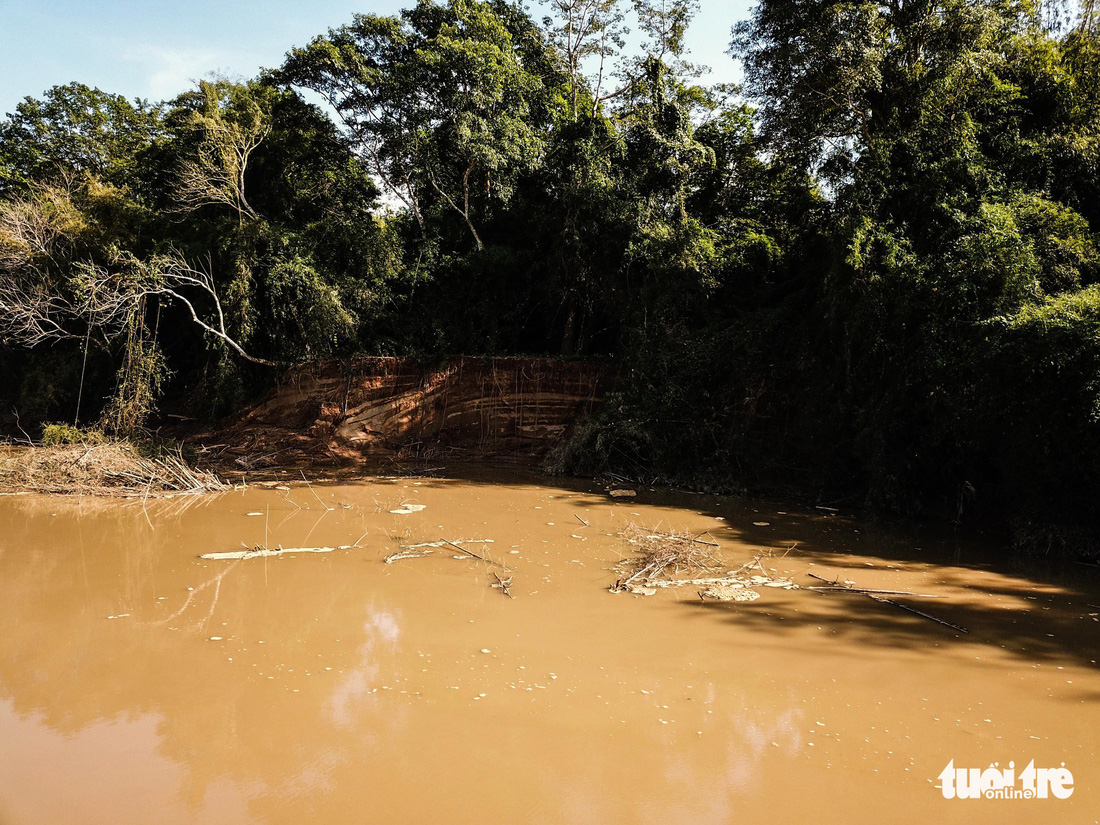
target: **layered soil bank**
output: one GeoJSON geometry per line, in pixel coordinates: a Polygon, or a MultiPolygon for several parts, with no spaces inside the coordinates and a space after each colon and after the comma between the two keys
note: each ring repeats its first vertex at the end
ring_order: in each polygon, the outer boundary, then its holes
{"type": "Polygon", "coordinates": [[[578,419],[597,409],[614,380],[613,368],[603,364],[531,358],[484,358],[456,357],[428,366],[411,358],[371,357],[303,365],[290,370],[268,395],[202,439],[220,441],[218,452],[243,467],[307,460],[311,463],[339,463],[374,457],[436,457],[444,455],[539,457],[563,437],[578,419]]]}

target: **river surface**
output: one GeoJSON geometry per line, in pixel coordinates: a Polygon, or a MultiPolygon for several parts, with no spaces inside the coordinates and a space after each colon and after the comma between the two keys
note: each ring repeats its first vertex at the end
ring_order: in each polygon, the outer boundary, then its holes
{"type": "Polygon", "coordinates": [[[641,489],[636,498],[613,498],[596,483],[554,481],[523,470],[456,469],[439,478],[396,478],[239,490],[209,497],[132,501],[21,495],[0,497],[0,823],[504,823],[1097,822],[1100,817],[1100,577],[1092,566],[1016,559],[943,532],[877,527],[822,510],[641,489]],[[802,589],[760,588],[756,602],[703,602],[690,587],[646,596],[609,592],[617,562],[632,551],[620,533],[629,527],[709,533],[732,569],[766,549],[765,570],[792,577],[802,589]],[[1070,770],[1074,793],[1067,799],[944,799],[939,776],[945,768],[1024,767],[1070,770]],[[814,593],[809,572],[866,588],[915,591],[941,598],[904,601],[971,632],[965,634],[868,597],[814,593]],[[199,554],[240,549],[242,545],[284,548],[353,545],[350,549],[231,560],[200,560],[199,554]],[[509,567],[510,574],[444,544],[428,556],[384,563],[400,547],[445,539],[509,567]],[[511,576],[510,597],[494,586],[493,571],[511,576]]]}

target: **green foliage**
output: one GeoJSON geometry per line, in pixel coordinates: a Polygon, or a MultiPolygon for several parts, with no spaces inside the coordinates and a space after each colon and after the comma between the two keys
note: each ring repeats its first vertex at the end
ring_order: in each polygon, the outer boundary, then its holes
{"type": "Polygon", "coordinates": [[[275,320],[285,326],[292,325],[297,329],[307,356],[316,351],[327,354],[338,348],[342,342],[350,339],[356,327],[356,319],[343,305],[337,290],[323,280],[315,269],[298,256],[288,260],[279,261],[271,270],[266,280],[272,306],[276,309],[275,320]]]}
{"type": "Polygon", "coordinates": [[[117,374],[117,383],[114,394],[109,398],[100,416],[99,427],[108,433],[121,438],[133,438],[141,434],[149,417],[154,413],[165,382],[170,375],[163,352],[155,340],[145,328],[143,314],[138,313],[131,320],[127,332],[123,353],[123,360],[117,374]]]}
{"type": "Polygon", "coordinates": [[[1026,519],[1081,523],[1094,510],[1092,500],[1100,480],[1100,289],[1096,285],[1024,305],[1010,315],[993,318],[983,325],[985,337],[981,355],[981,423],[992,448],[994,479],[1003,495],[1017,502],[1017,515],[1026,519]]]}
{"type": "Polygon", "coordinates": [[[137,172],[137,155],[158,133],[160,126],[160,108],[140,100],[130,103],[122,96],[108,94],[78,83],[50,88],[41,100],[28,97],[18,104],[14,113],[0,125],[0,195],[21,194],[35,184],[48,183],[78,175],[88,175],[118,185],[127,185],[137,172]]]}
{"type": "Polygon", "coordinates": [[[88,446],[92,446],[107,443],[108,439],[104,433],[97,429],[80,428],[63,422],[44,425],[40,442],[44,447],[82,444],[88,446]]]}
{"type": "Polygon", "coordinates": [[[426,1],[402,13],[401,19],[357,14],[353,23],[314,40],[307,48],[292,50],[278,78],[281,82],[319,92],[334,108],[352,144],[393,197],[401,201],[423,227],[435,210],[461,218],[479,250],[484,243],[476,228],[492,209],[510,200],[519,176],[532,168],[542,150],[551,114],[552,89],[561,81],[538,52],[529,19],[504,7],[474,0],[452,0],[442,7],[426,1]]]}

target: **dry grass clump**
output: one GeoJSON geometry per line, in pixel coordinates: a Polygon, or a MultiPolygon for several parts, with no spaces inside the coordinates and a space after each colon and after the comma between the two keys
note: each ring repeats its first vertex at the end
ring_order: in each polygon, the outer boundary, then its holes
{"type": "Polygon", "coordinates": [[[155,457],[142,456],[130,443],[113,441],[106,443],[26,447],[18,446],[0,447],[0,490],[11,492],[124,496],[152,496],[173,493],[195,493],[223,490],[227,487],[216,475],[190,467],[180,454],[168,453],[155,457]]]}

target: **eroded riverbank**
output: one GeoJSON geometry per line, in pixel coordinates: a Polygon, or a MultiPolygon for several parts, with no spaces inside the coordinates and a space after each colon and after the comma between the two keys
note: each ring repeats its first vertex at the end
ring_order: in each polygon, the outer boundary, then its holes
{"type": "Polygon", "coordinates": [[[831,514],[693,495],[640,491],[636,498],[613,498],[597,484],[553,481],[523,470],[459,468],[444,478],[374,480],[142,501],[20,496],[0,497],[0,822],[250,822],[611,822],[1096,821],[1100,743],[1100,579],[1089,566],[1000,558],[992,548],[957,544],[949,534],[887,531],[831,514]],[[870,599],[765,587],[753,602],[702,602],[693,590],[663,590],[650,597],[609,593],[617,562],[632,550],[620,534],[631,525],[713,536],[731,568],[768,549],[767,569],[809,587],[809,571],[872,588],[935,594],[920,607],[971,632],[965,635],[870,599]],[[1075,776],[1075,794],[1067,800],[947,801],[935,786],[947,762],[966,768],[1033,760],[1039,767],[1065,764],[1075,776]],[[509,566],[513,599],[496,589],[488,564],[454,551],[384,563],[399,547],[448,539],[509,566]],[[204,561],[199,555],[242,547],[353,547],[328,553],[204,561]]]}

